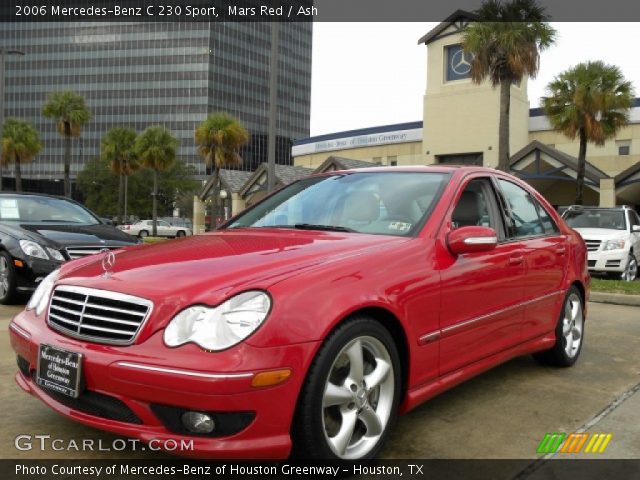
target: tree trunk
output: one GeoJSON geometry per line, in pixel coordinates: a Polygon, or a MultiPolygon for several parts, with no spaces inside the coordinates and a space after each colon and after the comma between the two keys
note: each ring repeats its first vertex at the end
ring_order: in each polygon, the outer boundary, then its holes
{"type": "Polygon", "coordinates": [[[510,99],[511,81],[503,81],[500,85],[500,101],[499,124],[498,166],[497,169],[507,172],[510,170],[510,154],[509,150],[510,136],[510,99]]]}
{"type": "Polygon", "coordinates": [[[585,177],[586,161],[587,140],[586,133],[584,127],[579,130],[579,140],[580,142],[578,160],[578,169],[576,183],[576,194],[575,205],[583,205],[584,177],[585,177]]]}
{"type": "Polygon", "coordinates": [[[152,234],[154,237],[157,236],[157,201],[158,179],[158,170],[154,168],[153,181],[153,190],[152,213],[152,223],[153,225],[152,230],[152,234]]]}
{"type": "Polygon", "coordinates": [[[16,192],[20,192],[22,191],[21,170],[20,160],[19,156],[16,155],[15,160],[15,174],[16,188],[16,192]]]}
{"type": "Polygon", "coordinates": [[[71,197],[70,171],[71,155],[71,127],[69,123],[65,121],[64,128],[64,196],[71,197]]]}
{"type": "Polygon", "coordinates": [[[123,176],[122,170],[119,174],[119,186],[118,197],[117,216],[118,224],[122,224],[122,209],[124,189],[124,178],[123,180],[124,174],[123,176]]]}
{"type": "Polygon", "coordinates": [[[127,173],[124,177],[124,222],[128,222],[127,206],[128,198],[128,176],[127,173]]]}

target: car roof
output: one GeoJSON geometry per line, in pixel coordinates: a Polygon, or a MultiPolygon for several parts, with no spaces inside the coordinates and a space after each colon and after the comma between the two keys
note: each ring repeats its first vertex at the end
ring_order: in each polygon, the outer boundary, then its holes
{"type": "Polygon", "coordinates": [[[0,191],[0,196],[29,196],[38,197],[51,198],[71,201],[74,202],[76,201],[67,197],[56,195],[28,192],[4,191],[0,191]]]}
{"type": "Polygon", "coordinates": [[[378,166],[336,171],[327,172],[314,175],[315,176],[329,175],[339,173],[386,173],[390,172],[439,173],[466,172],[464,173],[481,172],[491,174],[500,173],[504,173],[492,168],[478,166],[462,165],[446,165],[439,164],[435,165],[396,166],[386,166],[382,167],[378,166]]]}

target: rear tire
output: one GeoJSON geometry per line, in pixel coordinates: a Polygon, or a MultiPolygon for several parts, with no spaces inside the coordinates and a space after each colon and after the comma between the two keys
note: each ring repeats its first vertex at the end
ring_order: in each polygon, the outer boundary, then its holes
{"type": "Polygon", "coordinates": [[[0,304],[7,305],[15,303],[17,296],[17,282],[15,268],[13,261],[13,259],[9,253],[5,251],[0,251],[0,304]]]}
{"type": "Polygon", "coordinates": [[[341,325],[329,335],[318,352],[308,372],[298,403],[292,427],[293,453],[296,457],[319,459],[340,459],[357,460],[373,458],[379,452],[395,422],[401,393],[401,374],[399,357],[396,346],[389,332],[379,322],[367,317],[354,317],[341,325]]]}
{"type": "Polygon", "coordinates": [[[576,362],[581,353],[584,337],[585,320],[584,317],[584,302],[580,291],[573,285],[567,293],[556,327],[556,344],[550,349],[533,355],[536,360],[543,364],[561,367],[570,367],[576,362]]]}
{"type": "Polygon", "coordinates": [[[149,235],[148,231],[144,230],[141,230],[138,235],[139,237],[143,239],[147,237],[149,235]]]}
{"type": "Polygon", "coordinates": [[[630,251],[624,271],[620,275],[619,279],[625,281],[633,281],[637,278],[638,270],[638,264],[633,252],[634,251],[630,251]]]}
{"type": "Polygon", "coordinates": [[[176,233],[176,238],[180,238],[186,236],[186,232],[181,230],[176,233]]]}

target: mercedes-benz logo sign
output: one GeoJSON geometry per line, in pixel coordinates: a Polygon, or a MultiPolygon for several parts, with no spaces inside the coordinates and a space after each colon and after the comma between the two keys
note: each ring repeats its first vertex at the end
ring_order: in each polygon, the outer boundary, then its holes
{"type": "Polygon", "coordinates": [[[471,61],[469,59],[462,49],[457,51],[452,55],[451,60],[451,67],[453,71],[456,75],[465,75],[469,73],[471,69],[471,61]]]}
{"type": "Polygon", "coordinates": [[[107,248],[101,250],[104,254],[102,261],[102,266],[105,276],[111,273],[114,266],[116,262],[116,258],[114,253],[107,248]]]}

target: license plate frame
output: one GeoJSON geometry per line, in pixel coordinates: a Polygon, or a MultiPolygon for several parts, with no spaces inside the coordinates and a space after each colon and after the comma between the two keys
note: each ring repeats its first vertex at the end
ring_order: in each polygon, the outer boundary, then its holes
{"type": "Polygon", "coordinates": [[[36,377],[36,383],[40,386],[72,398],[78,398],[81,392],[82,366],[83,354],[47,344],[40,344],[38,350],[37,370],[36,377]]]}

